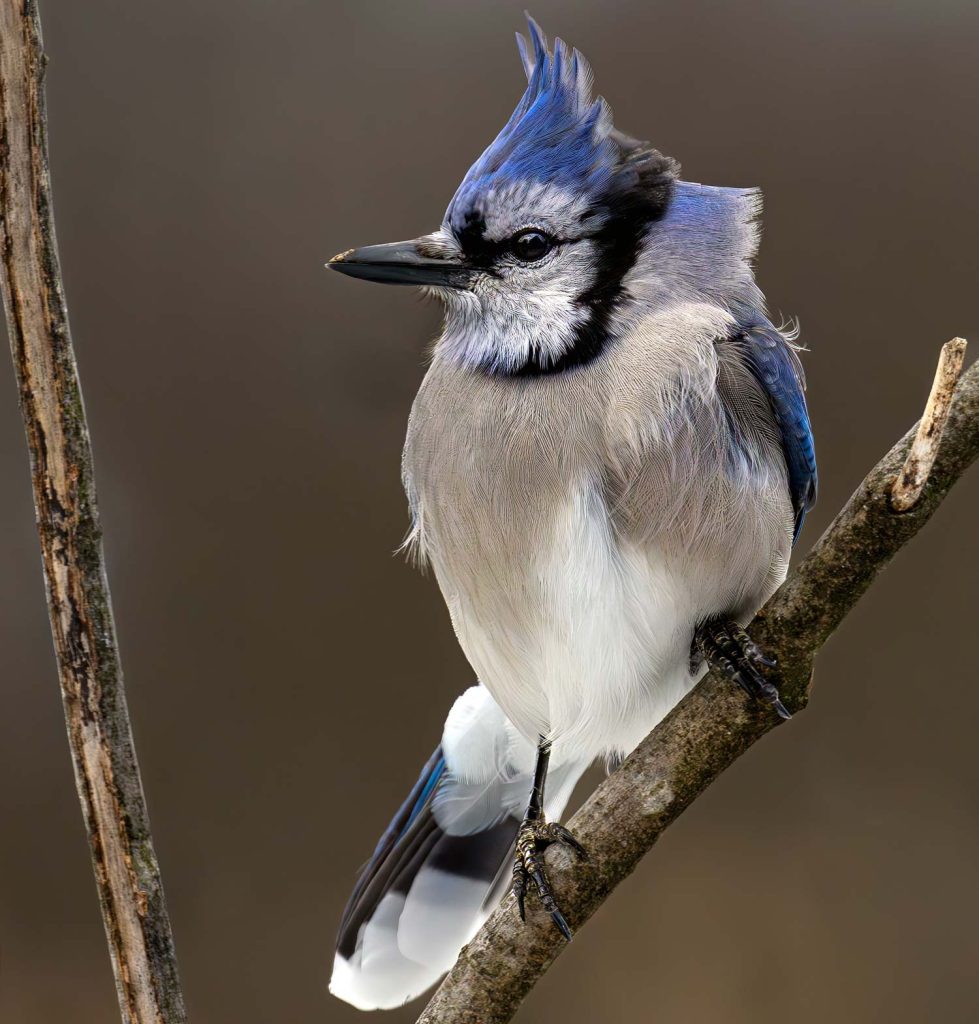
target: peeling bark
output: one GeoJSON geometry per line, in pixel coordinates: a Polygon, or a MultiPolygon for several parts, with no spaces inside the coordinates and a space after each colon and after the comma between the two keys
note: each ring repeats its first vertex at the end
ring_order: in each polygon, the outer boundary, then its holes
{"type": "Polygon", "coordinates": [[[181,1024],[186,1020],[170,930],[129,723],[102,549],[90,443],[70,333],[55,239],[47,150],[43,78],[45,65],[36,0],[0,0],[0,279],[29,452],[51,627],[57,658],[69,740],[124,1024],[181,1024]]]}

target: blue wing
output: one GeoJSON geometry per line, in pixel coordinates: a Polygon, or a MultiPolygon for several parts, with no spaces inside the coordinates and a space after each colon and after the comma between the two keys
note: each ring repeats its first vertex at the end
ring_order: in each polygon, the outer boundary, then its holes
{"type": "Polygon", "coordinates": [[[793,544],[798,537],[806,514],[815,504],[817,493],[817,471],[813,436],[805,396],[805,374],[795,351],[782,334],[765,320],[746,327],[740,342],[744,347],[746,364],[768,396],[776,425],[780,431],[795,519],[793,544]]]}
{"type": "Polygon", "coordinates": [[[403,854],[410,844],[403,844],[404,848],[398,849],[399,844],[408,835],[421,831],[428,839],[435,825],[430,814],[422,815],[429,807],[435,790],[445,771],[445,761],[439,745],[424,767],[412,790],[379,840],[371,858],[361,872],[344,912],[340,927],[340,945],[347,957],[352,952],[361,926],[374,910],[384,891],[371,892],[374,881],[389,882],[403,865],[403,854]]]}

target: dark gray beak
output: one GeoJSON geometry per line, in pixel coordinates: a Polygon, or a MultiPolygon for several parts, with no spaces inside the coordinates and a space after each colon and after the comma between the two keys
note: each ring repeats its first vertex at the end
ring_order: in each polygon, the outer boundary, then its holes
{"type": "Polygon", "coordinates": [[[454,260],[426,256],[419,249],[419,240],[366,246],[341,253],[331,259],[327,267],[349,276],[387,284],[445,287],[463,289],[469,287],[474,274],[473,270],[454,260]]]}

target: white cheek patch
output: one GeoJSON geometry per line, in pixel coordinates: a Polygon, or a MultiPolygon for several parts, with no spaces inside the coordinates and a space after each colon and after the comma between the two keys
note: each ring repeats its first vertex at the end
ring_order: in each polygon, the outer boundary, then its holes
{"type": "Polygon", "coordinates": [[[464,365],[505,372],[519,370],[535,353],[543,363],[556,362],[573,342],[576,329],[587,319],[588,310],[575,306],[571,289],[552,286],[528,295],[511,296],[488,288],[476,293],[478,308],[471,301],[459,303],[450,296],[445,332],[437,347],[438,354],[464,365]]]}
{"type": "Polygon", "coordinates": [[[532,358],[544,364],[556,362],[574,344],[576,333],[590,318],[590,309],[579,304],[579,298],[594,283],[595,271],[591,261],[592,247],[588,242],[576,242],[564,247],[539,265],[507,266],[498,277],[487,273],[476,281],[471,291],[440,295],[446,302],[446,327],[436,349],[439,356],[461,364],[505,373],[518,370],[532,358]]]}

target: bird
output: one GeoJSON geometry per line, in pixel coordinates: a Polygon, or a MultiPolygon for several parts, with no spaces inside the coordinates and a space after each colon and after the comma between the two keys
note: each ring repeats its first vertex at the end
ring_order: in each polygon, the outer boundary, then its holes
{"type": "Polygon", "coordinates": [[[614,768],[712,667],[744,690],[756,713],[790,717],[778,691],[777,666],[749,637],[744,627],[785,578],[790,552],[818,490],[815,451],[795,330],[773,324],[754,275],[761,206],[759,189],[708,186],[682,179],[678,162],[614,127],[609,104],[592,93],[592,72],[580,52],[556,38],[552,45],[529,15],[529,39],[516,35],[528,84],[510,119],[460,183],[437,230],[414,240],[353,248],[332,258],[328,268],[355,279],[419,287],[444,305],[444,321],[410,414],[401,468],[412,521],[406,548],[432,569],[476,681],[456,699],[445,721],[440,742],[361,873],[342,917],[330,986],[333,994],[362,1009],[393,1008],[423,993],[445,973],[509,888],[522,918],[528,898],[538,900],[567,940],[573,934],[550,884],[543,853],[553,843],[589,855],[560,819],[579,777],[596,760],[614,768]]]}

